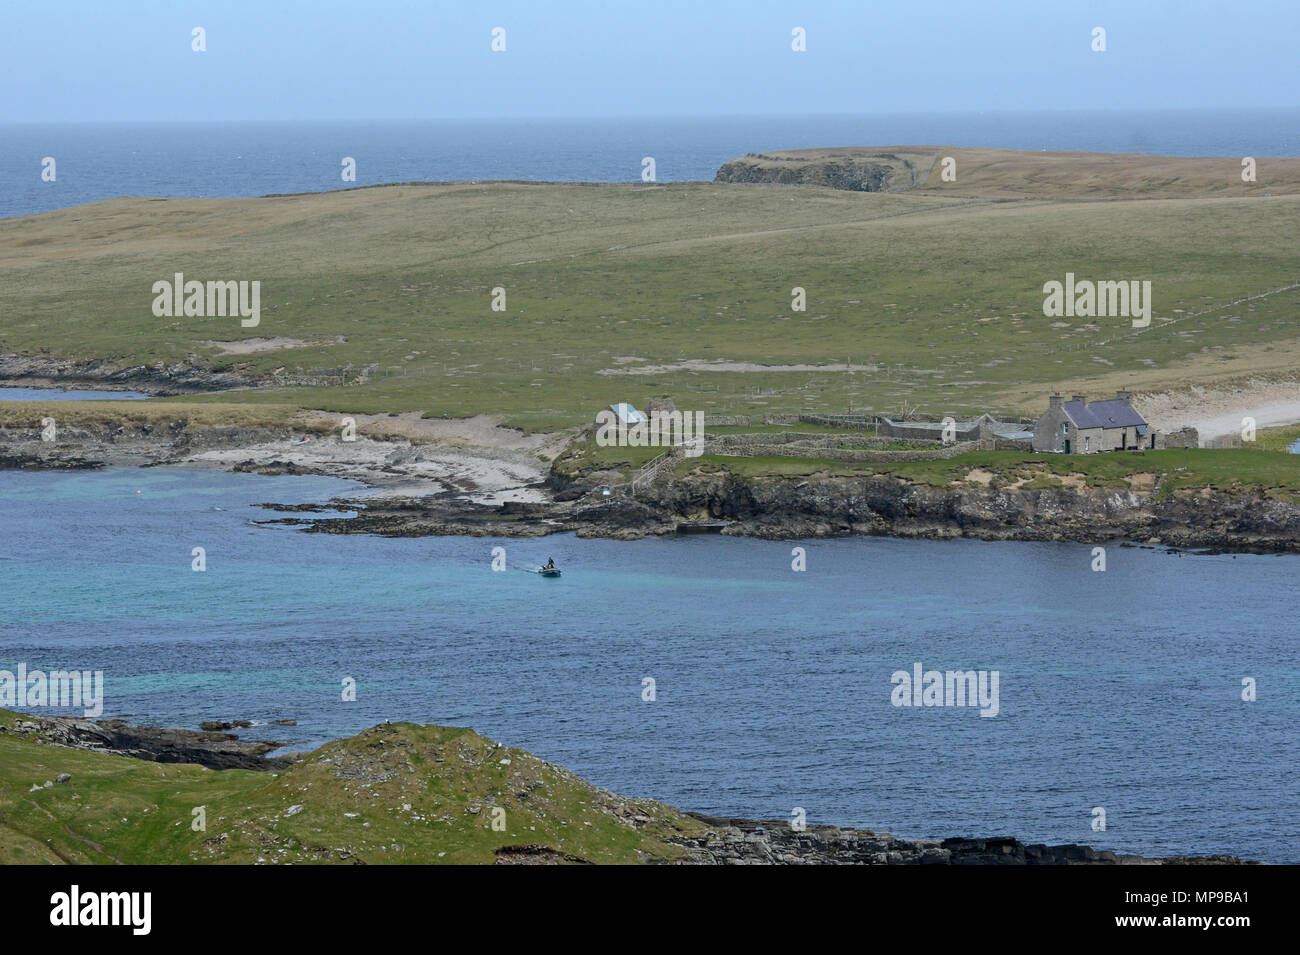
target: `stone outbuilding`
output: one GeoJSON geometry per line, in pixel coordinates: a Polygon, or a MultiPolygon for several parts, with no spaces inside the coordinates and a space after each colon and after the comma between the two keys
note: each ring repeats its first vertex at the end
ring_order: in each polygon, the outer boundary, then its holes
{"type": "Polygon", "coordinates": [[[650,398],[646,408],[646,417],[652,419],[656,416],[670,414],[676,410],[674,401],[670,397],[662,396],[650,398]]]}
{"type": "Polygon", "coordinates": [[[1032,443],[1033,450],[1081,454],[1106,451],[1151,449],[1156,447],[1156,435],[1145,420],[1131,405],[1132,392],[1122,390],[1117,392],[1115,398],[1089,402],[1084,395],[1075,395],[1068,401],[1060,394],[1050,395],[1048,410],[1038,419],[1032,443]]]}

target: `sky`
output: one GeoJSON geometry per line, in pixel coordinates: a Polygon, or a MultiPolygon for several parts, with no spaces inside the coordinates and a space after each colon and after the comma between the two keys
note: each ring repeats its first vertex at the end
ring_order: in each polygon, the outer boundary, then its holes
{"type": "Polygon", "coordinates": [[[1035,110],[1290,107],[1300,105],[1300,0],[831,0],[805,3],[770,0],[527,0],[520,2],[428,0],[87,0],[34,3],[7,0],[0,7],[0,122],[517,118],[1035,110]],[[1094,27],[1106,29],[1106,52],[1092,51],[1094,27]],[[790,49],[796,26],[806,32],[806,52],[790,49]],[[491,50],[495,27],[505,29],[505,51],[491,50]],[[195,27],[205,30],[206,51],[192,50],[195,27]]]}

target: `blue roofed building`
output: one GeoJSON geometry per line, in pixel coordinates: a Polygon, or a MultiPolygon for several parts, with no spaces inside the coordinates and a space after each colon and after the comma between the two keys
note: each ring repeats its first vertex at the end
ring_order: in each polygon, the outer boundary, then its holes
{"type": "Polygon", "coordinates": [[[644,422],[645,418],[631,403],[615,403],[607,406],[598,413],[596,421],[597,425],[608,422],[621,429],[625,429],[644,422]]]}
{"type": "Polygon", "coordinates": [[[1036,424],[1032,445],[1033,450],[1080,454],[1120,450],[1142,450],[1156,447],[1156,435],[1147,422],[1131,405],[1132,392],[1120,390],[1114,398],[1088,402],[1086,396],[1076,395],[1068,401],[1060,394],[1050,396],[1048,409],[1036,424]]]}

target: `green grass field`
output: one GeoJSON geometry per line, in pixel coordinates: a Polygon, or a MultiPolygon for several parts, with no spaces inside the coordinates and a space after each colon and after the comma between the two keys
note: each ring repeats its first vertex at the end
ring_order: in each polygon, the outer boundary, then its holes
{"type": "Polygon", "coordinates": [[[963,196],[935,186],[891,195],[754,185],[443,184],[259,199],[122,199],[0,222],[0,352],[103,359],[125,366],[161,360],[323,382],[181,399],[188,404],[269,404],[347,412],[499,413],[523,428],[549,430],[587,422],[607,402],[671,394],[679,408],[719,413],[893,411],[903,403],[934,413],[1038,410],[1044,390],[1078,388],[1094,395],[1124,382],[1140,389],[1240,375],[1291,372],[1300,358],[1300,289],[1264,294],[1300,281],[1294,251],[1300,238],[1300,195],[1171,198],[1067,201],[1004,198],[1018,170],[991,162],[984,168],[967,163],[963,196]],[[1042,284],[1069,271],[1082,278],[1151,280],[1155,305],[1151,327],[1136,331],[1125,318],[1052,319],[1042,316],[1042,284]],[[262,324],[244,330],[236,318],[156,318],[151,285],[180,271],[188,278],[261,280],[262,324]],[[255,338],[285,338],[298,346],[231,355],[212,343],[255,338]],[[781,370],[781,366],[865,365],[866,371],[781,370]],[[795,285],[807,291],[807,312],[790,310],[795,285]],[[490,309],[495,287],[506,289],[506,311],[490,309]],[[754,370],[710,371],[714,361],[754,370]]]}

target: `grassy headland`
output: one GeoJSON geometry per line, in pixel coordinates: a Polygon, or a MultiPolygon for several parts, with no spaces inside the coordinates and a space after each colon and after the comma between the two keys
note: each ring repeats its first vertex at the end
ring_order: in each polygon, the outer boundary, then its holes
{"type": "Polygon", "coordinates": [[[212,770],[188,763],[162,762],[54,743],[74,721],[27,716],[0,709],[0,864],[430,864],[692,863],[697,864],[1110,864],[1145,861],[1238,864],[1240,859],[1223,855],[1149,861],[1083,845],[1026,845],[1011,837],[907,840],[869,830],[816,825],[796,830],[785,820],[756,821],[695,816],[654,801],[616,796],[522,750],[501,746],[467,729],[401,723],[381,725],[326,745],[285,767],[212,770]]]}
{"type": "Polygon", "coordinates": [[[340,862],[483,863],[510,856],[509,846],[594,862],[621,863],[678,858],[683,850],[660,841],[662,836],[696,833],[704,828],[698,821],[660,803],[620,798],[524,751],[496,744],[468,729],[396,723],[325,745],[280,773],[233,769],[216,771],[192,764],[158,763],[118,755],[45,745],[10,731],[21,714],[0,710],[0,798],[0,864],[67,863],[127,864],[340,862]],[[193,831],[194,809],[204,807],[206,830],[193,831]],[[30,790],[65,773],[72,777],[68,784],[30,790]],[[504,829],[493,829],[494,807],[503,810],[504,829]]]}

